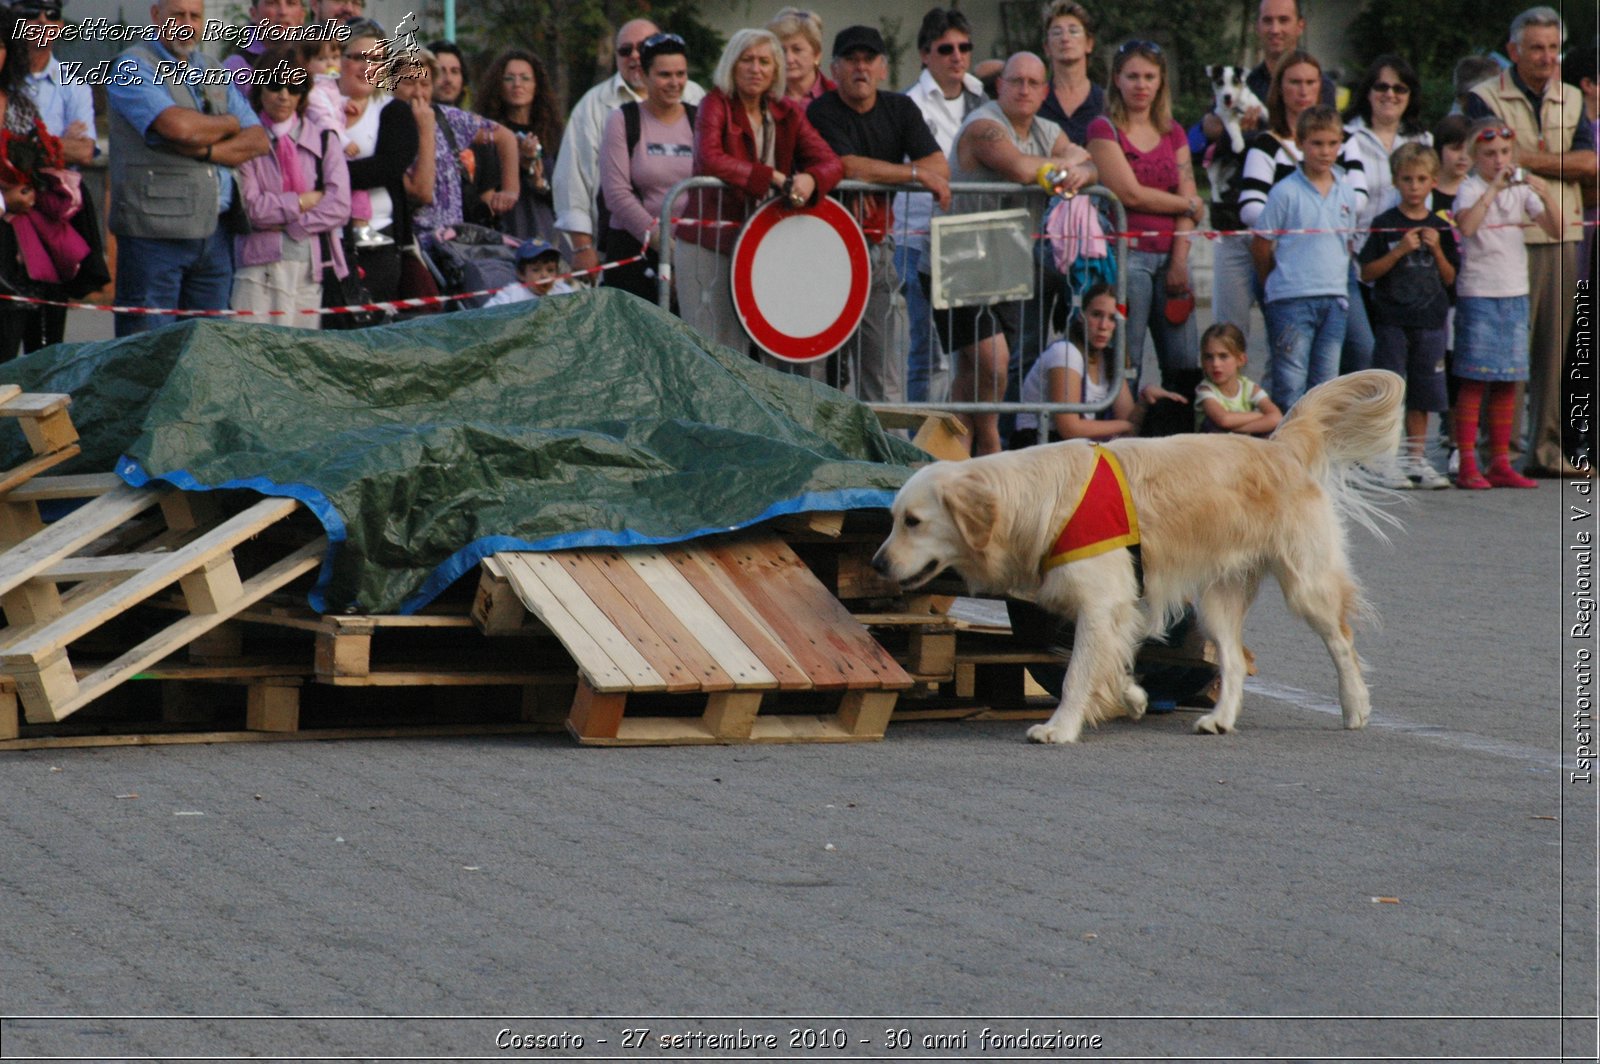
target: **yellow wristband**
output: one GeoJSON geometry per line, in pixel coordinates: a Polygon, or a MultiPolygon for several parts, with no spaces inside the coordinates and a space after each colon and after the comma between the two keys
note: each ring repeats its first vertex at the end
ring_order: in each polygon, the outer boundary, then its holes
{"type": "Polygon", "coordinates": [[[1054,184],[1052,179],[1055,169],[1054,164],[1046,163],[1041,166],[1037,172],[1036,177],[1036,183],[1048,191],[1054,191],[1054,184]]]}

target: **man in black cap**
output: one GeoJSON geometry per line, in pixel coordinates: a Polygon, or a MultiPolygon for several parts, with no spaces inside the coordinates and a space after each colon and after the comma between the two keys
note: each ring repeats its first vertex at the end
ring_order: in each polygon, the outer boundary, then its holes
{"type": "MultiPolygon", "coordinates": [[[[841,158],[846,178],[886,184],[920,184],[933,194],[943,209],[950,203],[949,165],[915,103],[902,94],[878,91],[888,74],[885,43],[878,29],[852,25],[836,34],[831,71],[838,86],[812,102],[806,114],[814,127],[841,158]]],[[[904,402],[908,345],[907,312],[894,266],[893,219],[888,193],[851,194],[846,199],[872,246],[869,302],[846,370],[855,395],[864,401],[904,402]]]]}

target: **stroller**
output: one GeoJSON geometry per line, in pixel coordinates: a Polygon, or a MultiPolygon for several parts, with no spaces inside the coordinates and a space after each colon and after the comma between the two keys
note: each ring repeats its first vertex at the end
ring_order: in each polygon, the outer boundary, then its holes
{"type": "MultiPolygon", "coordinates": [[[[432,274],[441,294],[447,295],[501,288],[518,282],[513,258],[519,241],[491,228],[468,222],[437,231],[432,238],[419,242],[423,260],[432,274]]],[[[489,299],[486,294],[455,302],[459,308],[479,308],[489,299]]]]}

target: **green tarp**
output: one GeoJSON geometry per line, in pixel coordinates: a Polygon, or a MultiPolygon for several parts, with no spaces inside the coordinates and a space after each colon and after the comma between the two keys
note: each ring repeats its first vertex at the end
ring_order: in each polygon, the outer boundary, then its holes
{"type": "MultiPolygon", "coordinates": [[[[311,600],[318,611],[406,612],[418,608],[493,551],[670,542],[741,527],[784,513],[887,506],[922,452],[883,432],[869,409],[832,389],[770,370],[726,349],[711,347],[675,318],[626,293],[604,289],[529,304],[447,314],[359,332],[310,332],[216,320],[194,320],[121,340],[56,346],[0,367],[0,379],[36,391],[69,392],[85,452],[70,471],[115,470],[132,484],[160,479],[186,489],[243,488],[300,499],[315,512],[335,541],[311,600]]],[[[8,466],[27,457],[14,447],[8,466]]]]}

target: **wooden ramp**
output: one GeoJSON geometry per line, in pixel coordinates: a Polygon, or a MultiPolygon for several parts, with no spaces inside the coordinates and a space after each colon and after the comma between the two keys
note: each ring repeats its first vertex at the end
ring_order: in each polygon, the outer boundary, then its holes
{"type": "Polygon", "coordinates": [[[659,745],[759,742],[843,742],[881,739],[899,693],[914,682],[781,539],[768,533],[655,548],[503,553],[486,562],[475,617],[490,635],[522,623],[513,601],[553,632],[577,663],[579,676],[565,723],[581,743],[599,745],[659,745]],[[704,711],[697,717],[642,715],[641,704],[657,695],[691,696],[704,711]],[[829,701],[832,713],[782,713],[802,693],[819,693],[829,701]]]}

